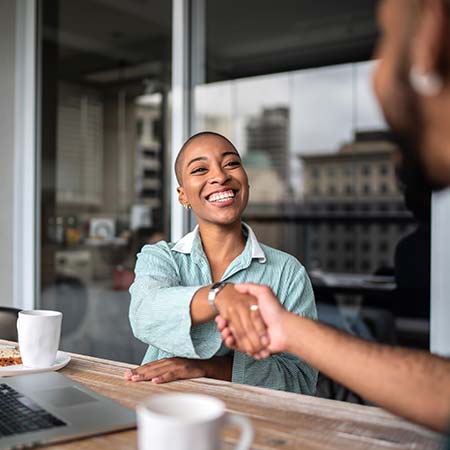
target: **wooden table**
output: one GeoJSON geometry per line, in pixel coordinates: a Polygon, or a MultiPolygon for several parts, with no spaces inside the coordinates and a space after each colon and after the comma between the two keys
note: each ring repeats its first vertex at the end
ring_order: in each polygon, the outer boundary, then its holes
{"type": "MultiPolygon", "coordinates": [[[[109,397],[130,408],[134,408],[143,398],[157,393],[178,392],[195,392],[214,396],[223,400],[226,404],[229,411],[241,414],[250,418],[255,430],[254,450],[267,450],[271,449],[288,450],[301,450],[416,449],[421,450],[438,449],[442,440],[442,436],[392,415],[379,408],[364,406],[236,384],[205,378],[174,382],[162,385],[154,385],[148,382],[131,382],[123,380],[123,372],[134,365],[72,354],[72,361],[60,373],[85,385],[98,393],[109,397]]],[[[75,450],[90,449],[125,450],[137,448],[136,439],[136,431],[132,430],[105,435],[47,447],[53,449],[75,450]]],[[[232,449],[238,435],[236,430],[228,430],[224,436],[223,449],[232,449]]]]}

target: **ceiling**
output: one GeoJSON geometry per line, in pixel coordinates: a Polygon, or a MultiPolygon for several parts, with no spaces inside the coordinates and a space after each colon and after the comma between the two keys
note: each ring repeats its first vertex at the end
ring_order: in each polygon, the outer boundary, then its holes
{"type": "MultiPolygon", "coordinates": [[[[206,78],[208,82],[367,59],[371,54],[376,36],[376,28],[374,18],[375,0],[205,0],[206,78]]],[[[99,84],[108,84],[153,77],[170,81],[172,19],[171,0],[43,0],[44,14],[43,38],[48,50],[54,49],[53,55],[60,79],[99,84]]]]}

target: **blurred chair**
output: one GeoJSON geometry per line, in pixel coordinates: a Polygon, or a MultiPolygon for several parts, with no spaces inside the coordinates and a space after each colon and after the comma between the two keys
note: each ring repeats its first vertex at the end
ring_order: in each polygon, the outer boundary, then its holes
{"type": "Polygon", "coordinates": [[[0,339],[4,339],[8,340],[17,341],[18,338],[17,333],[16,323],[18,315],[20,310],[15,308],[5,307],[0,306],[0,339]]]}

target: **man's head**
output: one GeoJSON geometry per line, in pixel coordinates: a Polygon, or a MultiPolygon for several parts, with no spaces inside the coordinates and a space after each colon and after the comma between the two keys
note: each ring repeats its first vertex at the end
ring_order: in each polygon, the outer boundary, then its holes
{"type": "Polygon", "coordinates": [[[405,176],[432,188],[439,188],[450,185],[450,22],[450,8],[448,0],[381,0],[379,10],[379,20],[381,31],[376,57],[381,59],[374,75],[374,87],[385,117],[404,152],[405,176]],[[411,78],[411,72],[421,74],[418,80],[427,85],[423,91],[411,78]],[[438,80],[434,88],[430,88],[431,82],[438,80]]]}

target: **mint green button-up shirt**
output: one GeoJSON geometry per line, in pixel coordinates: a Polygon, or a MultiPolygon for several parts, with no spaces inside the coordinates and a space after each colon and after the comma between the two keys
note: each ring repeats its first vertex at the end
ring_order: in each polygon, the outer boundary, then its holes
{"type": "MultiPolygon", "coordinates": [[[[134,282],[130,288],[131,298],[129,316],[134,335],[149,346],[142,363],[173,357],[206,359],[227,354],[231,351],[222,342],[214,321],[195,326],[191,323],[190,304],[197,290],[213,282],[209,264],[202,247],[198,227],[175,244],[162,241],[153,245],[145,245],[137,256],[134,282]]],[[[316,319],[317,315],[312,287],[305,269],[296,258],[286,253],[258,243],[252,229],[244,224],[243,230],[247,237],[246,245],[242,253],[233,260],[224,273],[222,280],[232,283],[250,282],[269,286],[286,309],[296,314],[316,319]]],[[[316,389],[317,371],[296,356],[288,353],[275,354],[264,360],[256,360],[243,353],[235,351],[233,359],[232,382],[313,395],[316,389]]]]}

